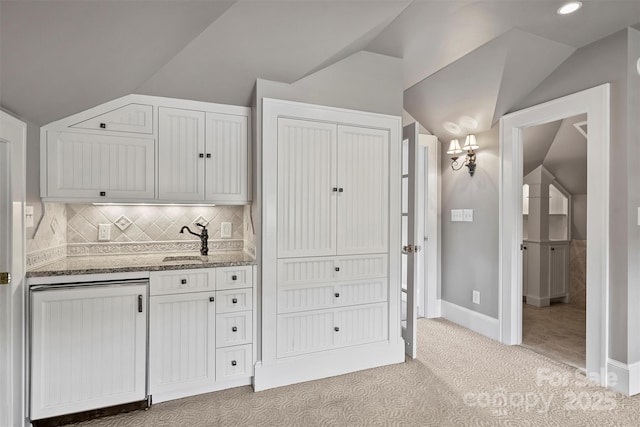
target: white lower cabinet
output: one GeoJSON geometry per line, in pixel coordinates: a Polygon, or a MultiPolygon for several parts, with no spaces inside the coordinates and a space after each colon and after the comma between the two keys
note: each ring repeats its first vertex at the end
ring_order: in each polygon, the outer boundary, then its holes
{"type": "Polygon", "coordinates": [[[210,269],[180,270],[164,272],[150,272],[150,309],[149,378],[150,394],[154,403],[237,386],[250,384],[255,360],[253,351],[254,333],[253,318],[253,266],[239,266],[210,269]]]}
{"type": "Polygon", "coordinates": [[[31,397],[30,420],[36,420],[142,400],[146,398],[146,372],[147,288],[146,284],[86,285],[42,289],[31,293],[31,397]]]}
{"type": "Polygon", "coordinates": [[[150,359],[150,395],[209,385],[215,383],[215,340],[216,336],[215,323],[215,292],[197,292],[191,293],[154,296],[150,297],[150,336],[149,343],[150,359]]]}

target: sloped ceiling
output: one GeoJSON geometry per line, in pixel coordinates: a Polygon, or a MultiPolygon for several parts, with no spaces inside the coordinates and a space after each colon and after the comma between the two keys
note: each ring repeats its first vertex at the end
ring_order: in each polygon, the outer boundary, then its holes
{"type": "Polygon", "coordinates": [[[640,21],[639,0],[585,1],[583,9],[565,18],[556,15],[557,2],[530,0],[513,1],[493,0],[394,0],[360,1],[295,0],[246,0],[80,1],[66,0],[24,1],[0,0],[0,105],[39,126],[129,93],[142,93],[244,105],[249,105],[254,82],[259,78],[291,83],[304,78],[362,50],[403,59],[405,109],[444,141],[453,137],[441,129],[442,120],[455,121],[462,115],[476,117],[480,123],[477,132],[488,128],[566,58],[572,51],[640,21]]]}
{"type": "Polygon", "coordinates": [[[523,136],[524,176],[527,175],[541,164],[555,176],[556,180],[570,193],[574,195],[587,193],[587,138],[573,125],[587,121],[587,114],[577,116],[524,129],[523,136]]]}

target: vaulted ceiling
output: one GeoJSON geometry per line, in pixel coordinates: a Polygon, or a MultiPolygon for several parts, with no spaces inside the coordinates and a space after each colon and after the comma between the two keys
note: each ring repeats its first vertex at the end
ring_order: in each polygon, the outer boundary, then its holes
{"type": "Polygon", "coordinates": [[[558,16],[555,12],[561,2],[541,0],[501,1],[443,0],[346,0],[250,0],[88,1],[52,0],[42,1],[0,0],[0,105],[39,126],[131,92],[243,105],[249,105],[256,78],[293,83],[361,50],[403,58],[406,111],[443,140],[454,135],[443,128],[443,122],[459,123],[464,115],[478,122],[476,131],[486,130],[579,48],[640,21],[640,1],[584,1],[584,7],[574,15],[558,16]]]}

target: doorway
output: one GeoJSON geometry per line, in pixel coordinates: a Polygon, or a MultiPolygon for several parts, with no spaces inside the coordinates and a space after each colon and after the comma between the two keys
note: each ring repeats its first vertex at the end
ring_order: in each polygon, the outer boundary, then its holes
{"type": "Polygon", "coordinates": [[[522,345],[548,357],[584,370],[586,365],[586,242],[587,158],[587,114],[583,114],[522,129],[523,161],[522,237],[523,295],[522,345]]]}
{"type": "Polygon", "coordinates": [[[522,222],[523,151],[522,137],[523,130],[529,127],[586,113],[588,130],[587,147],[587,233],[589,240],[586,257],[586,371],[589,377],[606,386],[607,382],[608,326],[609,252],[609,146],[610,135],[609,112],[610,84],[596,87],[506,115],[500,121],[500,158],[501,162],[500,193],[500,243],[499,250],[500,270],[499,285],[500,293],[499,310],[500,338],[503,343],[513,345],[522,344],[522,282],[523,268],[520,247],[523,241],[522,222]]]}

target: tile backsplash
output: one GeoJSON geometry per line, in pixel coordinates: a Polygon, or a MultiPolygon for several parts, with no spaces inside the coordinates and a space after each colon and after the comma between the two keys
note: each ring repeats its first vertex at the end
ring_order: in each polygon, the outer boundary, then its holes
{"type": "Polygon", "coordinates": [[[243,250],[246,244],[250,253],[255,253],[255,240],[250,226],[247,230],[245,222],[249,218],[250,208],[245,206],[149,206],[66,204],[44,203],[45,213],[33,238],[27,242],[27,268],[37,268],[65,256],[155,252],[174,252],[197,251],[200,247],[200,241],[197,237],[187,233],[179,234],[180,229],[185,225],[198,234],[201,229],[194,224],[199,223],[206,225],[209,233],[209,247],[210,251],[223,250],[243,250]],[[100,241],[97,236],[100,223],[108,226],[110,237],[108,241],[100,241]],[[231,237],[221,238],[221,227],[224,222],[231,223],[231,237]]]}

